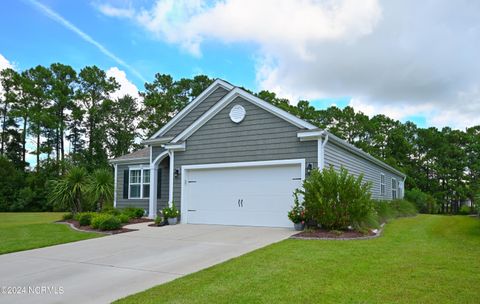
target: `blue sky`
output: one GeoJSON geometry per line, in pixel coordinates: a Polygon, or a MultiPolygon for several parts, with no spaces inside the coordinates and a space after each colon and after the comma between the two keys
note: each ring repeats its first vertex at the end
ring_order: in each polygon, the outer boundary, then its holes
{"type": "MultiPolygon", "coordinates": [[[[147,81],[151,81],[156,73],[167,73],[176,78],[189,77],[199,74],[206,74],[212,77],[224,78],[235,84],[255,89],[254,51],[250,45],[227,45],[212,43],[205,45],[205,51],[201,58],[194,57],[172,45],[151,38],[140,30],[137,26],[104,16],[88,1],[40,1],[99,42],[117,56],[135,68],[147,81]]],[[[83,40],[79,36],[43,14],[29,0],[24,1],[5,1],[0,4],[0,53],[21,70],[40,64],[47,65],[53,62],[61,62],[79,69],[87,65],[96,65],[104,69],[116,66],[125,71],[129,80],[142,90],[144,81],[103,54],[94,46],[83,40]]]]}
{"type": "Polygon", "coordinates": [[[144,80],[151,81],[156,73],[165,73],[177,78],[205,74],[213,78],[222,78],[255,91],[267,89],[292,100],[309,99],[316,108],[324,108],[334,104],[340,107],[349,105],[371,116],[380,113],[403,121],[411,120],[422,126],[449,126],[461,128],[480,123],[480,62],[477,55],[480,51],[480,27],[476,13],[480,8],[477,4],[462,0],[454,3],[442,0],[432,3],[419,3],[413,0],[397,1],[366,0],[362,2],[351,0],[340,0],[325,2],[287,0],[280,3],[273,0],[256,1],[252,0],[197,1],[167,0],[105,0],[77,1],[49,0],[24,0],[20,1],[1,1],[0,6],[0,64],[2,57],[17,69],[22,70],[39,64],[48,65],[56,61],[71,65],[78,70],[87,65],[96,65],[117,75],[125,72],[124,83],[142,91],[144,80]]]}

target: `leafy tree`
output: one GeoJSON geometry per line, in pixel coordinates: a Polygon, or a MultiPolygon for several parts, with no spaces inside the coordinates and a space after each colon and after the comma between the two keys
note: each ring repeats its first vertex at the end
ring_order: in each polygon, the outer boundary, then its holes
{"type": "Polygon", "coordinates": [[[192,100],[208,87],[212,81],[205,76],[196,76],[193,80],[183,79],[175,82],[170,75],[160,74],[157,73],[153,82],[145,84],[145,92],[140,93],[143,99],[143,106],[142,115],[143,119],[140,123],[139,127],[145,131],[147,138],[160,129],[164,125],[176,114],[192,100]]]}
{"type": "Polygon", "coordinates": [[[85,111],[85,117],[86,121],[85,125],[88,147],[86,159],[88,163],[89,168],[93,168],[94,164],[106,165],[107,155],[105,147],[106,138],[105,133],[105,122],[104,104],[109,98],[109,94],[119,88],[119,84],[111,76],[109,79],[104,71],[95,66],[88,66],[81,70],[78,77],[79,85],[77,97],[82,103],[85,111]]]}
{"type": "Polygon", "coordinates": [[[467,142],[466,153],[468,162],[467,175],[467,179],[468,183],[466,191],[466,194],[472,203],[471,207],[473,212],[474,206],[478,206],[478,200],[480,197],[480,126],[477,126],[466,129],[467,142]]]}
{"type": "Polygon", "coordinates": [[[134,141],[139,136],[138,129],[138,119],[139,111],[137,107],[137,100],[130,96],[127,95],[114,101],[110,101],[106,106],[106,110],[108,113],[107,119],[108,123],[106,127],[108,136],[107,141],[107,147],[112,157],[117,157],[129,153],[135,145],[134,141]]]}
{"type": "Polygon", "coordinates": [[[59,63],[50,64],[50,70],[52,74],[51,83],[51,96],[53,104],[52,109],[55,128],[55,140],[54,140],[56,159],[57,163],[61,161],[61,171],[63,174],[65,167],[64,169],[65,150],[64,143],[65,131],[68,119],[67,110],[73,111],[73,102],[75,93],[74,89],[77,79],[76,71],[70,66],[59,63]]]}
{"type": "Polygon", "coordinates": [[[24,183],[24,179],[23,172],[17,168],[16,168],[14,164],[4,156],[0,156],[0,211],[12,211],[12,202],[16,201],[18,193],[18,189],[23,188],[24,183]]]}
{"type": "Polygon", "coordinates": [[[36,148],[35,152],[36,158],[36,170],[39,171],[40,165],[41,143],[42,133],[43,129],[47,127],[49,118],[51,117],[46,109],[49,109],[50,93],[50,87],[51,71],[41,65],[28,70],[24,73],[24,77],[23,81],[24,85],[23,91],[27,94],[27,98],[32,102],[30,109],[30,132],[36,137],[36,148]]]}
{"type": "Polygon", "coordinates": [[[1,94],[3,89],[3,94],[0,95],[0,108],[1,126],[1,130],[0,141],[1,139],[0,156],[5,154],[6,147],[8,140],[8,130],[10,126],[16,126],[14,119],[10,113],[12,106],[15,101],[15,94],[13,91],[15,87],[15,78],[17,77],[17,73],[11,68],[8,68],[0,71],[0,88],[3,88],[0,91],[1,94]]]}

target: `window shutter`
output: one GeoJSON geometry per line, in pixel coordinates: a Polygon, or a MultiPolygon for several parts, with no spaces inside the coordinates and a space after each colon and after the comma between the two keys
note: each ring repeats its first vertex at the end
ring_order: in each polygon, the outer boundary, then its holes
{"type": "Polygon", "coordinates": [[[129,170],[127,169],[128,170],[124,170],[123,188],[123,197],[124,199],[128,199],[128,194],[129,188],[128,190],[129,180],[129,170]]]}
{"type": "Polygon", "coordinates": [[[157,171],[157,199],[160,199],[161,197],[161,175],[162,169],[159,168],[157,171]]]}

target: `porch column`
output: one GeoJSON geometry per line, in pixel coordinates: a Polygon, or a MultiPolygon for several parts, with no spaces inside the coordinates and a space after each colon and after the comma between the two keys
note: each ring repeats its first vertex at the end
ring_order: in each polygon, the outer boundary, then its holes
{"type": "Polygon", "coordinates": [[[152,163],[151,165],[150,163],[150,182],[149,203],[149,212],[148,217],[152,219],[155,219],[157,214],[157,183],[158,175],[157,173],[158,169],[158,165],[156,165],[152,163]]]}
{"type": "Polygon", "coordinates": [[[169,167],[169,199],[168,203],[169,207],[172,207],[173,203],[173,193],[174,173],[174,152],[175,151],[171,150],[169,152],[169,158],[170,162],[169,167]]]}
{"type": "Polygon", "coordinates": [[[118,168],[118,164],[114,164],[114,198],[113,205],[115,209],[117,205],[117,182],[118,168]]]}

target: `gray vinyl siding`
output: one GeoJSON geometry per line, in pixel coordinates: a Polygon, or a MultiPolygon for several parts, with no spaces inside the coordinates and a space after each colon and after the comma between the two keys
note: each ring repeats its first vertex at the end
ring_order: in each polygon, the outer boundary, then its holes
{"type": "Polygon", "coordinates": [[[131,206],[142,208],[148,211],[149,207],[149,199],[124,199],[123,196],[124,171],[129,169],[129,167],[142,165],[146,166],[150,165],[147,163],[140,163],[136,164],[117,165],[117,182],[116,189],[117,199],[116,208],[123,208],[131,206]]]}
{"type": "Polygon", "coordinates": [[[167,150],[166,149],[160,146],[152,146],[152,162],[155,161],[156,157],[163,152],[167,150]]]}
{"type": "MultiPolygon", "coordinates": [[[[128,167],[143,165],[149,166],[147,163],[140,164],[136,164],[118,165],[117,170],[117,182],[116,186],[117,202],[117,208],[123,208],[131,206],[142,208],[148,211],[149,207],[149,199],[123,199],[123,193],[124,171],[130,168],[128,167]]],[[[169,162],[168,157],[159,164],[159,169],[161,169],[161,195],[159,199],[157,199],[157,210],[160,210],[167,206],[168,200],[169,176],[169,162]]]]}
{"type": "Polygon", "coordinates": [[[392,200],[392,194],[391,179],[395,178],[399,181],[403,181],[403,177],[393,173],[376,164],[369,161],[329,141],[325,147],[325,167],[333,166],[337,171],[342,166],[348,170],[352,175],[359,176],[362,172],[364,175],[364,180],[372,183],[372,198],[380,200],[392,200]],[[381,195],[381,188],[380,184],[382,172],[385,176],[385,183],[386,191],[384,196],[381,195]]]}
{"type": "MultiPolygon", "coordinates": [[[[297,132],[301,129],[241,98],[238,97],[228,105],[200,128],[186,140],[186,151],[174,153],[175,168],[179,168],[183,165],[208,164],[217,163],[275,160],[294,159],[305,159],[307,164],[311,163],[317,167],[317,141],[307,141],[301,142],[297,137],[297,132]],[[239,124],[232,122],[229,117],[230,109],[237,104],[242,105],[246,111],[245,119],[239,124]]],[[[174,178],[174,202],[180,208],[181,184],[181,177],[174,178]]]]}
{"type": "Polygon", "coordinates": [[[165,137],[172,136],[176,136],[189,126],[203,114],[221,99],[229,92],[225,88],[219,87],[206,98],[192,110],[188,114],[169,130],[161,136],[165,137]]]}

